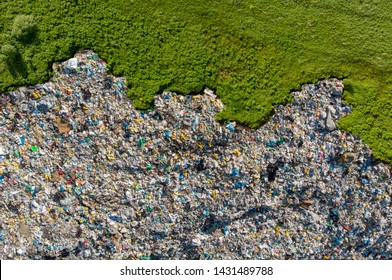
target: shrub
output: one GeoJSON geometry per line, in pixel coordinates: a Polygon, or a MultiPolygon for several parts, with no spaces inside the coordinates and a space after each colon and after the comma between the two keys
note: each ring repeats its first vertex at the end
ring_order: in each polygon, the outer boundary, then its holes
{"type": "Polygon", "coordinates": [[[34,37],[37,30],[37,24],[33,16],[29,15],[17,15],[14,19],[12,29],[12,36],[16,39],[22,41],[28,41],[32,39],[34,37]]]}
{"type": "Polygon", "coordinates": [[[2,63],[3,64],[7,64],[5,65],[9,66],[13,63],[14,63],[17,58],[18,54],[18,51],[16,47],[8,43],[6,43],[2,45],[0,51],[0,59],[2,63]]]}

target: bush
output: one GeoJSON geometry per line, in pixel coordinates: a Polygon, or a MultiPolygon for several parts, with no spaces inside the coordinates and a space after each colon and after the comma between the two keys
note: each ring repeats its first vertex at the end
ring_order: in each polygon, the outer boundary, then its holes
{"type": "Polygon", "coordinates": [[[18,54],[18,52],[17,48],[10,44],[8,43],[6,43],[2,45],[0,51],[0,59],[2,63],[3,64],[7,64],[5,65],[9,66],[16,61],[18,54]]]}
{"type": "Polygon", "coordinates": [[[29,15],[17,15],[14,19],[12,29],[12,36],[16,39],[22,41],[29,41],[34,37],[37,30],[37,24],[33,16],[29,15]]]}

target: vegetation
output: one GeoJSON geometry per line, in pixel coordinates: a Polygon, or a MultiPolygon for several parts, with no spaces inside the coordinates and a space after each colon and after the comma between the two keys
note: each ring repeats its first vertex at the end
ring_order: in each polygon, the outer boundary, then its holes
{"type": "Polygon", "coordinates": [[[29,15],[17,15],[14,19],[11,33],[14,38],[23,42],[28,42],[32,39],[34,38],[35,33],[37,30],[37,25],[33,16],[29,15]]]}
{"type": "Polygon", "coordinates": [[[70,0],[47,1],[43,0],[3,0],[0,4],[0,33],[1,53],[0,90],[5,91],[22,84],[35,84],[46,80],[51,76],[51,63],[69,58],[79,49],[92,49],[105,59],[114,74],[126,76],[129,84],[129,94],[137,108],[145,109],[151,107],[154,95],[165,90],[171,90],[186,94],[199,91],[205,86],[215,89],[227,108],[217,117],[221,120],[235,120],[255,128],[267,120],[275,106],[290,101],[290,90],[299,89],[301,84],[333,76],[345,79],[345,99],[355,108],[351,115],[341,120],[340,128],[359,135],[371,147],[378,158],[392,163],[392,55],[390,51],[392,40],[392,2],[385,0],[219,0],[183,0],[171,1],[149,0],[70,0]]]}
{"type": "Polygon", "coordinates": [[[0,60],[4,69],[4,70],[12,68],[12,66],[15,62],[18,56],[18,52],[16,48],[12,45],[7,43],[5,43],[1,46],[0,53],[0,60]]]}

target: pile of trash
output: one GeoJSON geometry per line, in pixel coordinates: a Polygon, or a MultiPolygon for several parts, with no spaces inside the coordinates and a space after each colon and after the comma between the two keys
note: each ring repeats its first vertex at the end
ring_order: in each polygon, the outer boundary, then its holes
{"type": "Polygon", "coordinates": [[[325,80],[313,85],[305,85],[300,92],[294,92],[294,102],[285,106],[278,106],[272,119],[256,131],[230,122],[219,124],[214,116],[224,107],[222,103],[208,88],[202,95],[186,96],[165,92],[155,98],[155,109],[148,111],[137,111],[126,96],[125,79],[109,75],[104,61],[91,51],[81,51],[70,60],[54,65],[55,75],[51,81],[31,88],[22,88],[0,96],[0,191],[0,259],[391,259],[391,205],[392,183],[390,167],[374,159],[370,149],[357,137],[337,129],[336,120],[352,111],[341,99],[343,88],[342,82],[336,79],[325,80]]]}

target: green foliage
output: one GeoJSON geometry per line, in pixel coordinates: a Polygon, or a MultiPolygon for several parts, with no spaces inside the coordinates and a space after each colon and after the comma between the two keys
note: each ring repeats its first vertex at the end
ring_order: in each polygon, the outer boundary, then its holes
{"type": "Polygon", "coordinates": [[[361,136],[364,141],[371,146],[376,157],[387,162],[392,162],[392,121],[392,91],[391,86],[385,95],[379,93],[385,90],[379,88],[379,82],[370,80],[358,81],[348,79],[345,80],[346,88],[345,97],[354,107],[353,112],[339,122],[340,128],[361,136]]]}
{"type": "Polygon", "coordinates": [[[31,15],[17,15],[14,19],[11,32],[12,36],[18,40],[26,42],[30,41],[34,37],[37,30],[37,24],[33,16],[31,15]]]}
{"type": "Polygon", "coordinates": [[[15,62],[16,62],[18,55],[18,50],[12,45],[8,43],[5,43],[1,46],[0,51],[0,68],[1,72],[10,69],[15,62]]]}
{"type": "Polygon", "coordinates": [[[354,113],[339,122],[342,128],[359,135],[370,145],[379,158],[392,162],[391,147],[392,120],[390,104],[392,88],[392,57],[390,51],[392,42],[392,2],[384,0],[365,0],[357,1],[335,0],[311,0],[307,1],[279,0],[264,1],[254,0],[183,0],[171,1],[149,0],[19,0],[3,0],[0,4],[0,37],[18,50],[18,57],[9,70],[0,73],[0,90],[5,91],[17,85],[42,83],[51,76],[51,63],[69,58],[79,49],[92,49],[107,62],[113,74],[126,76],[129,88],[129,96],[137,108],[146,109],[153,105],[153,96],[165,90],[170,90],[185,94],[199,91],[206,86],[215,89],[227,108],[217,116],[219,120],[230,119],[256,127],[268,119],[277,104],[283,104],[291,100],[289,92],[302,84],[333,76],[346,79],[345,99],[354,106],[354,113]]]}

